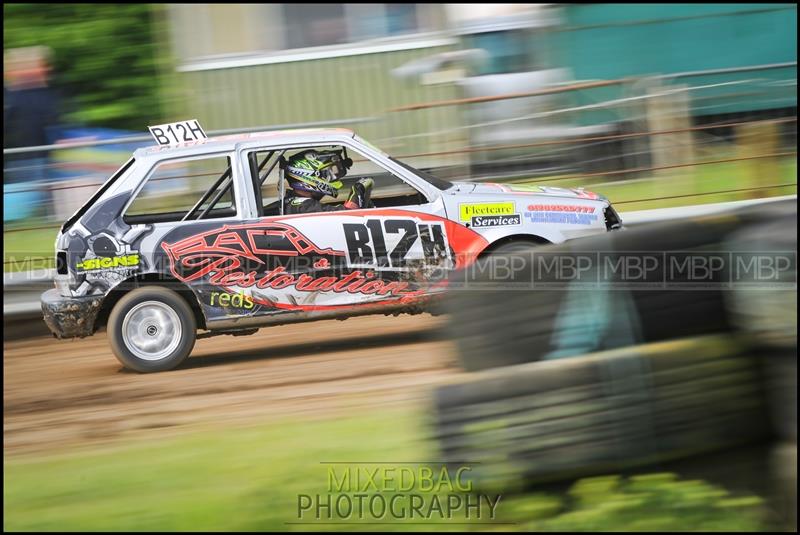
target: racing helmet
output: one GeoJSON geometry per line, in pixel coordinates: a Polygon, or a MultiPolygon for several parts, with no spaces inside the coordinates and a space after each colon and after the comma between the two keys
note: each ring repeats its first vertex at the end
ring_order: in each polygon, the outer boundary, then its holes
{"type": "Polygon", "coordinates": [[[296,154],[287,160],[284,170],[285,177],[292,189],[311,193],[316,198],[320,198],[326,195],[337,197],[339,189],[344,185],[339,179],[346,175],[347,169],[353,162],[348,158],[343,160],[339,153],[335,151],[326,151],[308,150],[296,154]]]}

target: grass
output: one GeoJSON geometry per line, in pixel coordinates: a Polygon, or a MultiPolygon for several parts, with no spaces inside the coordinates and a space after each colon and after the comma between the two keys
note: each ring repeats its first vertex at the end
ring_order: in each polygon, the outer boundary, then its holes
{"type": "Polygon", "coordinates": [[[522,179],[519,183],[568,187],[583,186],[589,190],[606,195],[621,212],[736,201],[748,199],[797,194],[797,159],[784,159],[776,162],[732,162],[704,165],[666,172],[661,175],[629,180],[618,180],[608,176],[589,179],[561,179],[554,177],[543,180],[522,179]],[[729,191],[771,186],[781,184],[795,184],[791,187],[771,188],[744,191],[729,191]]]}
{"type": "MultiPolygon", "coordinates": [[[[428,421],[420,410],[393,409],[382,412],[374,410],[342,419],[305,419],[257,426],[186,430],[181,434],[145,438],[63,452],[54,443],[54,454],[4,456],[4,529],[8,531],[216,531],[403,530],[581,531],[604,530],[732,530],[756,531],[764,527],[762,501],[756,497],[731,498],[725,490],[699,481],[682,481],[670,474],[635,477],[626,482],[615,476],[578,480],[566,495],[537,493],[500,496],[493,525],[487,525],[486,508],[481,519],[467,518],[462,508],[450,517],[382,518],[366,513],[360,521],[357,515],[333,518],[334,524],[314,523],[314,510],[298,515],[299,494],[339,497],[341,492],[328,489],[328,462],[365,463],[389,462],[389,470],[410,467],[402,462],[436,462],[435,446],[425,438],[428,421]]],[[[380,493],[388,503],[398,493],[405,504],[411,494],[421,495],[428,505],[438,496],[444,504],[451,495],[466,496],[446,487],[435,492],[416,484],[397,491],[398,479],[386,484],[378,475],[375,486],[367,489],[365,502],[380,493]]],[[[335,465],[338,479],[347,467],[383,468],[382,475],[388,474],[387,465],[335,465]]],[[[347,494],[355,498],[360,492],[351,489],[347,494]]]]}
{"type": "MultiPolygon", "coordinates": [[[[723,193],[714,192],[753,188],[766,185],[797,184],[797,163],[795,158],[777,161],[732,162],[698,166],[657,176],[631,180],[614,181],[613,177],[561,180],[557,177],[536,181],[529,179],[520,180],[515,183],[549,185],[565,187],[584,186],[588,189],[606,195],[615,205],[620,212],[735,201],[765,197],[797,194],[797,186],[723,193]],[[766,177],[760,180],[756,178],[761,176],[766,177]]],[[[60,222],[49,229],[4,232],[4,272],[53,267],[53,244],[60,222]]]]}
{"type": "MultiPolygon", "coordinates": [[[[286,522],[297,521],[297,494],[326,494],[328,465],[319,464],[324,461],[432,461],[432,453],[421,436],[420,415],[409,409],[385,414],[375,412],[343,419],[288,421],[276,424],[220,430],[202,430],[168,438],[142,439],[119,446],[81,450],[45,457],[5,457],[4,528],[10,530],[285,530],[294,527],[286,522]]],[[[384,526],[389,529],[426,528],[418,525],[403,526],[399,523],[384,526]]],[[[296,526],[305,529],[321,526],[296,526]]]]}
{"type": "Polygon", "coordinates": [[[55,254],[54,245],[60,224],[56,224],[51,228],[44,228],[20,231],[4,231],[3,244],[4,272],[12,272],[53,267],[55,254]]]}

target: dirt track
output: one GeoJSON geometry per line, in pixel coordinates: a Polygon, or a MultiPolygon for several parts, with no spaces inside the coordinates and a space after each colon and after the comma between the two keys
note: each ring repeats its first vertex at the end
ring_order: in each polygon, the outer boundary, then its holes
{"type": "Polygon", "coordinates": [[[112,440],[153,429],[163,431],[204,424],[260,422],[269,419],[303,414],[316,416],[331,411],[353,411],[366,406],[424,401],[429,386],[449,380],[458,374],[451,343],[437,339],[433,329],[446,319],[426,315],[391,317],[377,316],[266,328],[249,337],[220,336],[198,341],[191,358],[179,369],[163,373],[142,375],[124,370],[111,353],[104,332],[83,340],[61,341],[45,337],[4,343],[4,447],[7,454],[56,449],[65,444],[77,445],[112,440]]]}

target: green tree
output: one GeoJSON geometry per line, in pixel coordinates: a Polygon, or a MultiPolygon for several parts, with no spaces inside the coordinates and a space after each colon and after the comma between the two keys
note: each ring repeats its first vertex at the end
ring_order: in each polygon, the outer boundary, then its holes
{"type": "Polygon", "coordinates": [[[158,10],[164,7],[147,4],[4,4],[4,49],[27,46],[42,45],[50,47],[53,53],[52,62],[51,84],[60,90],[66,102],[64,120],[89,125],[142,130],[146,125],[157,123],[161,116],[160,93],[161,75],[164,63],[168,61],[168,51],[161,48],[158,38],[162,29],[158,10]]]}

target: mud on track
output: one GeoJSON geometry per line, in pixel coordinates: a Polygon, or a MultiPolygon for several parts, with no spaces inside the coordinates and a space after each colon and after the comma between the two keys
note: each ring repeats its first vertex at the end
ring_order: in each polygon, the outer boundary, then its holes
{"type": "Polygon", "coordinates": [[[111,354],[105,333],[75,341],[41,337],[4,343],[4,451],[14,454],[103,442],[150,431],[178,431],[188,426],[259,423],[274,418],[323,415],[340,412],[351,413],[367,407],[424,401],[430,386],[450,380],[458,375],[452,343],[438,339],[435,329],[447,318],[424,315],[392,317],[374,316],[266,328],[248,337],[221,336],[197,341],[192,357],[180,368],[169,372],[142,375],[125,370],[111,354]]]}

